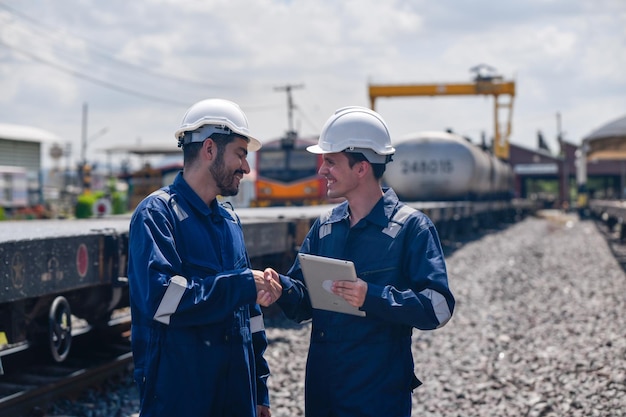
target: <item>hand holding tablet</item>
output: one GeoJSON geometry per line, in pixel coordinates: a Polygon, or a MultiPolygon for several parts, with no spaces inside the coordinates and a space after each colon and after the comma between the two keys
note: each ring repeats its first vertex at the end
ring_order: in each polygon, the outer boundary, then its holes
{"type": "Polygon", "coordinates": [[[354,264],[350,261],[300,253],[298,256],[311,302],[313,308],[360,316],[365,316],[365,312],[351,305],[343,298],[333,293],[331,289],[333,281],[340,280],[356,281],[357,280],[354,264]]]}

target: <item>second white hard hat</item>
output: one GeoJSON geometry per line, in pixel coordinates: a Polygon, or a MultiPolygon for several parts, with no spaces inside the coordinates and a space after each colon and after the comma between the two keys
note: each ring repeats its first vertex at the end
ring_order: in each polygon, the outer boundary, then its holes
{"type": "Polygon", "coordinates": [[[379,114],[365,107],[351,106],[338,109],[327,121],[321,132],[318,143],[307,148],[309,152],[318,154],[342,152],[348,152],[363,153],[370,163],[388,163],[396,150],[391,146],[391,137],[386,124],[379,114]]]}

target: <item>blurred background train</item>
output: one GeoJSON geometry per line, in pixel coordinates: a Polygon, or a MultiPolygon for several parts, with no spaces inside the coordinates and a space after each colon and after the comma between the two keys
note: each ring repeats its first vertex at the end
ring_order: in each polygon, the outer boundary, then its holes
{"type": "MultiPolygon", "coordinates": [[[[393,158],[394,162],[388,165],[383,180],[384,185],[392,187],[401,199],[406,202],[445,201],[504,201],[513,199],[514,189],[514,175],[510,164],[498,159],[484,147],[474,144],[468,139],[450,132],[432,131],[412,133],[394,141],[396,152],[393,158]]],[[[321,156],[307,152],[306,147],[318,142],[316,138],[297,138],[293,135],[266,143],[256,154],[256,198],[251,204],[255,206],[310,205],[330,203],[326,198],[326,181],[317,174],[322,161],[321,156]]]]}
{"type": "Polygon", "coordinates": [[[256,152],[256,166],[255,199],[251,201],[252,206],[260,207],[275,206],[308,205],[326,204],[326,181],[317,174],[322,162],[322,156],[308,152],[307,147],[317,143],[317,138],[299,138],[294,131],[288,131],[284,138],[279,139],[264,143],[262,149],[256,152]]]}
{"type": "Polygon", "coordinates": [[[396,150],[393,163],[389,164],[383,178],[384,183],[392,187],[403,201],[477,201],[512,200],[514,193],[514,174],[510,164],[497,158],[483,147],[471,143],[469,139],[449,132],[429,131],[415,133],[404,136],[394,143],[396,150]]]}
{"type": "MultiPolygon", "coordinates": [[[[0,286],[0,358],[34,347],[44,347],[53,361],[62,362],[68,357],[72,343],[72,337],[94,330],[111,328],[114,310],[127,308],[129,304],[126,271],[129,217],[104,219],[50,220],[21,220],[0,222],[0,286]]],[[[2,364],[0,360],[0,374],[2,374],[2,364]]]]}

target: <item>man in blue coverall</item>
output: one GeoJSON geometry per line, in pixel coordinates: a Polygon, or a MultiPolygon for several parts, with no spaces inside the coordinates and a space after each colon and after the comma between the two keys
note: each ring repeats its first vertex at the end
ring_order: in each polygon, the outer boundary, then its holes
{"type": "Polygon", "coordinates": [[[129,277],[132,320],[132,345],[134,360],[134,376],[139,388],[142,417],[227,417],[270,417],[267,381],[269,370],[263,355],[267,342],[259,304],[267,306],[280,295],[280,285],[271,278],[272,269],[252,271],[238,217],[215,199],[219,196],[236,195],[243,175],[250,172],[246,154],[261,147],[260,142],[249,134],[247,117],[236,104],[226,100],[208,98],[189,107],[176,136],[183,150],[184,168],[171,185],[151,194],[138,205],[131,220],[129,250],[129,277]]]}
{"type": "Polygon", "coordinates": [[[331,290],[367,314],[363,317],[312,308],[298,259],[286,275],[273,274],[273,278],[282,284],[282,294],[277,302],[288,317],[299,322],[312,319],[310,346],[306,367],[305,408],[307,417],[346,417],[363,416],[408,417],[411,413],[411,392],[422,383],[414,375],[411,342],[412,329],[432,330],[445,325],[453,313],[455,300],[449,289],[445,262],[437,231],[426,215],[401,203],[392,189],[380,187],[382,175],[394,152],[386,124],[377,113],[362,107],[341,108],[328,120],[321,133],[318,144],[307,148],[311,152],[324,155],[319,174],[326,178],[329,197],[347,199],[315,221],[301,247],[300,252],[353,261],[358,278],[355,282],[335,281],[331,290]]]}

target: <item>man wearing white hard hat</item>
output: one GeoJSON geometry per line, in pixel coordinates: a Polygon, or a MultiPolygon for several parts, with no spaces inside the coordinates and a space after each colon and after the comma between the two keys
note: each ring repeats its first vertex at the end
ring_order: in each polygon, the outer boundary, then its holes
{"type": "Polygon", "coordinates": [[[170,416],[185,417],[208,416],[231,416],[270,417],[267,381],[269,370],[263,354],[267,345],[260,305],[268,305],[278,297],[281,289],[278,283],[270,278],[271,270],[252,270],[238,216],[217,201],[217,195],[228,196],[237,194],[242,177],[249,173],[248,152],[258,150],[262,144],[249,132],[247,118],[237,104],[224,99],[207,99],[194,104],[187,111],[175,136],[183,151],[184,167],[172,184],[148,196],[138,205],[131,220],[129,250],[129,278],[132,319],[132,344],[134,360],[134,376],[139,388],[142,417],[170,416]]]}
{"type": "Polygon", "coordinates": [[[307,148],[311,152],[324,155],[319,174],[326,178],[329,197],[346,200],[316,220],[301,246],[300,253],[353,261],[357,277],[356,281],[334,281],[330,289],[362,313],[348,314],[312,307],[300,262],[296,260],[287,275],[272,275],[283,286],[282,294],[277,302],[288,317],[299,322],[312,319],[310,346],[306,367],[305,406],[307,417],[325,417],[382,416],[407,417],[411,415],[411,392],[422,383],[415,377],[411,346],[412,329],[431,330],[444,326],[451,317],[456,302],[449,288],[443,252],[435,226],[425,214],[400,202],[392,189],[382,187],[381,178],[394,153],[388,128],[381,116],[372,110],[355,106],[339,109],[330,117],[322,130],[318,144],[307,148]]]}

